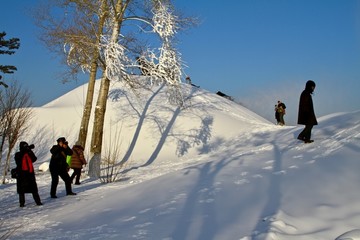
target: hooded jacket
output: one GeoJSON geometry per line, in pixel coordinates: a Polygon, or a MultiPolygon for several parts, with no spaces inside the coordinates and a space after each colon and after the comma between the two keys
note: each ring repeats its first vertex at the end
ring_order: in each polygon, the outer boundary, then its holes
{"type": "Polygon", "coordinates": [[[32,163],[36,161],[38,159],[37,158],[32,150],[31,150],[26,142],[21,142],[20,145],[20,151],[15,153],[15,160],[17,168],[18,175],[17,178],[17,191],[19,194],[22,193],[37,193],[38,191],[35,175],[34,170],[32,163]],[[27,154],[30,162],[24,161],[24,158],[23,160],[25,154],[27,154]],[[25,165],[22,164],[24,163],[25,165]]]}
{"type": "Polygon", "coordinates": [[[313,103],[311,94],[313,93],[313,87],[316,87],[315,83],[311,80],[310,80],[308,81],[307,81],[305,89],[303,91],[300,96],[299,106],[298,117],[298,124],[305,125],[316,125],[318,124],[314,111],[313,103]]]}
{"type": "Polygon", "coordinates": [[[83,165],[87,163],[84,156],[84,148],[82,146],[78,145],[74,145],[72,149],[73,151],[72,157],[71,160],[71,168],[76,168],[81,169],[83,165]]]}

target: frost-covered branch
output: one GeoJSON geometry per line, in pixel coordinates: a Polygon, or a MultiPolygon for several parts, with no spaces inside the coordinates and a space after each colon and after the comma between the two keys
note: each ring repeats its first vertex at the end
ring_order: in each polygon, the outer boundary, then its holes
{"type": "Polygon", "coordinates": [[[117,42],[110,41],[106,36],[102,36],[101,41],[101,45],[104,61],[106,66],[105,73],[107,78],[112,81],[117,81],[124,80],[128,79],[128,75],[126,72],[128,66],[132,64],[126,53],[126,48],[122,45],[117,42]]]}
{"type": "Polygon", "coordinates": [[[90,72],[90,70],[91,56],[89,56],[87,51],[83,51],[83,48],[79,47],[77,44],[73,43],[65,43],[64,47],[64,51],[67,57],[66,59],[69,66],[76,65],[80,66],[81,70],[84,72],[90,72]]]}
{"type": "Polygon", "coordinates": [[[164,41],[170,41],[171,38],[176,34],[178,29],[177,22],[177,16],[173,14],[173,12],[171,9],[170,4],[162,3],[159,0],[159,3],[157,7],[153,10],[153,31],[159,35],[164,41]]]}

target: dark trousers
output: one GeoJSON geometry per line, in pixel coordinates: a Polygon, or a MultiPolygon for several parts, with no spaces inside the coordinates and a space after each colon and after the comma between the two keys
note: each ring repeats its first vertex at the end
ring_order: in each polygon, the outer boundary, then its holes
{"type": "Polygon", "coordinates": [[[81,168],[73,168],[73,172],[71,176],[71,182],[73,182],[73,180],[76,176],[75,183],[76,184],[80,184],[81,168]]]}
{"type": "Polygon", "coordinates": [[[311,133],[313,126],[314,125],[305,125],[305,127],[302,132],[298,135],[298,139],[300,139],[306,141],[311,139],[311,133]]]}
{"type": "MultiPolygon", "coordinates": [[[[42,204],[38,192],[34,192],[32,193],[33,197],[33,198],[37,205],[41,205],[42,204]]],[[[19,193],[19,200],[20,206],[24,206],[25,204],[25,193],[19,193]]]]}
{"type": "Polygon", "coordinates": [[[62,170],[64,171],[51,171],[51,176],[52,180],[51,187],[50,195],[53,197],[56,196],[57,185],[58,185],[59,180],[59,176],[61,177],[65,184],[66,192],[68,194],[72,193],[71,182],[70,176],[66,170],[62,170]]]}

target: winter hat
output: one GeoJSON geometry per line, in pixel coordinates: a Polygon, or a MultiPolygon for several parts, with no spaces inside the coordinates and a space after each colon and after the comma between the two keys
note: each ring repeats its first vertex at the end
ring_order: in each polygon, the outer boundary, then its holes
{"type": "Polygon", "coordinates": [[[314,81],[312,80],[308,80],[306,83],[306,88],[309,88],[317,86],[316,85],[314,81]]]}
{"type": "Polygon", "coordinates": [[[19,145],[20,151],[26,149],[28,147],[28,143],[24,141],[21,141],[19,145]]]}
{"type": "Polygon", "coordinates": [[[61,137],[57,139],[58,144],[59,143],[62,142],[62,143],[66,142],[66,141],[65,137],[61,137]]]}
{"type": "Polygon", "coordinates": [[[306,86],[305,89],[311,92],[312,94],[313,90],[312,88],[316,86],[315,82],[313,80],[309,80],[306,82],[306,86]]]}

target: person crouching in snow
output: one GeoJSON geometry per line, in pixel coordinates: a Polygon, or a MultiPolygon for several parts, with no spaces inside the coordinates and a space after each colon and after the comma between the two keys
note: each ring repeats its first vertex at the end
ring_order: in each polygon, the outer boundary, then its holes
{"type": "Polygon", "coordinates": [[[19,145],[20,151],[15,153],[15,160],[17,167],[16,166],[17,174],[17,191],[19,195],[19,199],[20,207],[25,207],[25,193],[32,193],[34,199],[37,205],[43,205],[41,201],[39,196],[38,191],[33,164],[37,159],[37,158],[32,150],[34,147],[33,143],[29,146],[27,142],[22,141],[19,145]]]}
{"type": "Polygon", "coordinates": [[[77,144],[72,147],[73,153],[71,159],[71,166],[70,166],[73,170],[73,172],[71,176],[71,182],[73,182],[74,177],[75,179],[75,185],[80,185],[80,180],[82,167],[87,163],[84,156],[84,149],[81,145],[77,144]]]}

